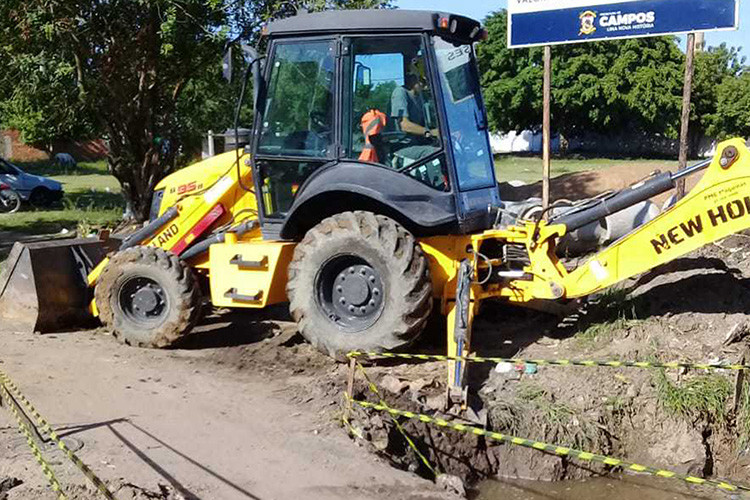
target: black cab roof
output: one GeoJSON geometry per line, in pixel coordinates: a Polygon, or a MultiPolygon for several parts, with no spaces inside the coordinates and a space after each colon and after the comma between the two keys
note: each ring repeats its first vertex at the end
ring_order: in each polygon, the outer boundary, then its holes
{"type": "Polygon", "coordinates": [[[334,10],[303,14],[270,22],[266,32],[271,36],[279,36],[350,33],[390,33],[422,31],[439,33],[454,37],[465,38],[469,41],[474,41],[478,38],[481,27],[480,23],[467,17],[442,12],[415,10],[387,9],[370,9],[366,10],[334,10]]]}

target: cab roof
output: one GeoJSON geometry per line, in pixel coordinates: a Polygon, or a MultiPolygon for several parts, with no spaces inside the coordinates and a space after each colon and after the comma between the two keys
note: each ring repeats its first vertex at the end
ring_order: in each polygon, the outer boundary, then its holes
{"type": "Polygon", "coordinates": [[[359,32],[365,33],[380,32],[394,33],[393,32],[437,31],[437,22],[441,17],[459,20],[463,24],[468,24],[479,27],[480,23],[467,17],[441,12],[417,10],[385,9],[368,9],[366,10],[332,10],[320,12],[302,14],[287,18],[274,21],[268,24],[267,33],[272,36],[327,34],[359,32]]]}

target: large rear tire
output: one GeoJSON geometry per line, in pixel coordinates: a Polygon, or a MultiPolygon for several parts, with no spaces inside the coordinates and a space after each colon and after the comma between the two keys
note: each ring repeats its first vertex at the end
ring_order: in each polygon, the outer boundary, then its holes
{"type": "Polygon", "coordinates": [[[161,348],[169,346],[192,330],[200,315],[201,304],[199,287],[190,268],[186,267],[176,256],[159,248],[139,246],[127,249],[114,255],[102,272],[95,290],[95,298],[101,322],[122,342],[131,346],[161,348]]]}
{"type": "Polygon", "coordinates": [[[300,333],[313,345],[322,352],[340,360],[349,352],[355,350],[378,352],[395,349],[410,344],[422,331],[433,307],[432,287],[427,260],[420,246],[409,232],[390,218],[363,211],[340,213],[324,220],[308,232],[302,242],[296,247],[293,260],[290,264],[287,288],[291,313],[297,322],[300,333]]]}

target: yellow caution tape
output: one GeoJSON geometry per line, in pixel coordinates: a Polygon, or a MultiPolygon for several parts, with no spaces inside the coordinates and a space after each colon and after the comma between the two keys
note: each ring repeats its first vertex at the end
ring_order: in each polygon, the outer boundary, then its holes
{"type": "MultiPolygon", "coordinates": [[[[404,438],[410,447],[420,459],[425,466],[431,471],[434,477],[438,477],[438,474],[432,466],[429,461],[419,450],[416,445],[406,432],[398,421],[394,417],[393,421],[397,428],[404,438]]],[[[356,364],[358,369],[362,374],[367,382],[370,390],[380,401],[380,405],[385,408],[389,408],[383,399],[377,387],[368,376],[363,366],[357,362],[356,364]]],[[[350,395],[347,396],[351,399],[350,395]]]]}
{"type": "Polygon", "coordinates": [[[20,391],[14,383],[4,372],[0,371],[0,385],[7,395],[8,388],[18,400],[22,402],[27,411],[35,418],[40,428],[41,432],[48,434],[50,438],[94,485],[101,494],[109,500],[116,500],[116,498],[103,481],[71,450],[68,447],[58,436],[56,432],[34,407],[31,403],[20,391]]]}
{"type": "Polygon", "coordinates": [[[726,491],[739,491],[750,492],[750,487],[733,484],[723,480],[707,479],[678,473],[673,471],[646,466],[607,456],[554,445],[543,442],[508,435],[458,423],[453,423],[441,418],[435,418],[423,414],[391,408],[386,405],[351,399],[353,403],[365,408],[388,413],[393,416],[417,420],[421,422],[465,433],[484,437],[501,443],[514,445],[543,451],[561,456],[567,456],[583,461],[601,463],[613,467],[670,479],[679,479],[690,484],[710,486],[726,491]]]}
{"type": "Polygon", "coordinates": [[[690,369],[723,370],[750,370],[750,364],[693,363],[687,362],[667,362],[663,363],[657,362],[609,360],[572,360],[562,359],[554,360],[467,356],[457,356],[422,354],[390,353],[375,353],[352,351],[346,355],[350,358],[356,358],[365,357],[371,359],[414,359],[430,361],[460,361],[480,363],[509,363],[519,365],[600,367],[623,368],[675,369],[685,368],[690,369]]]}
{"type": "Polygon", "coordinates": [[[53,471],[44,458],[27,424],[23,419],[15,401],[8,392],[4,384],[0,384],[0,391],[2,391],[2,397],[7,403],[7,405],[17,421],[19,429],[26,438],[27,443],[30,448],[33,455],[41,467],[44,474],[47,478],[51,488],[56,494],[59,500],[66,500],[67,498],[53,471]]]}

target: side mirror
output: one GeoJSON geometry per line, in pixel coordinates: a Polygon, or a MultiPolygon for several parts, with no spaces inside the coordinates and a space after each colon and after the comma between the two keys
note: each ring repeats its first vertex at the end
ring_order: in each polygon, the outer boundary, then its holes
{"type": "Polygon", "coordinates": [[[361,64],[356,65],[356,77],[357,87],[369,87],[372,83],[371,72],[372,74],[371,68],[368,67],[361,64]]]}
{"type": "Polygon", "coordinates": [[[257,104],[260,87],[262,84],[262,59],[255,48],[245,44],[242,44],[242,49],[245,56],[249,59],[253,78],[253,109],[257,111],[257,104]]]}

